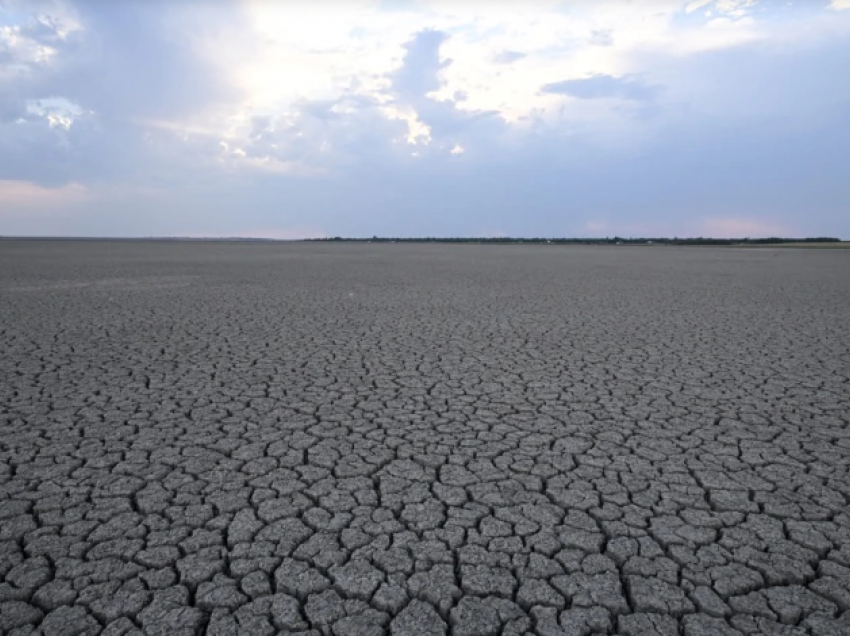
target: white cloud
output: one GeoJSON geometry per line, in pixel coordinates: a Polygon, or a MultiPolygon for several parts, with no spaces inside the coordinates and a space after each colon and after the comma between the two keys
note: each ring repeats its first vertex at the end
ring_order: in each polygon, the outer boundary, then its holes
{"type": "MultiPolygon", "coordinates": [[[[680,27],[674,22],[688,5],[683,1],[567,3],[549,0],[529,6],[507,3],[492,5],[477,3],[417,2],[382,11],[380,0],[361,0],[350,3],[321,3],[313,7],[266,0],[242,0],[258,37],[258,44],[247,47],[243,38],[220,41],[209,52],[231,63],[228,73],[247,95],[235,120],[246,121],[256,114],[274,114],[287,111],[296,101],[334,99],[348,92],[378,100],[386,100],[390,72],[399,66],[405,53],[403,45],[426,26],[448,34],[439,52],[448,63],[440,74],[441,85],[432,96],[468,112],[495,111],[506,121],[519,123],[530,117],[562,117],[562,100],[538,91],[544,84],[596,74],[621,75],[641,72],[640,57],[655,50],[678,56],[739,45],[759,37],[753,23],[731,20],[680,27]],[[510,65],[502,63],[505,50],[513,53],[510,65]],[[605,33],[607,46],[598,46],[598,33],[605,33]]],[[[720,0],[715,11],[728,16],[742,11],[751,3],[747,0],[720,0]]],[[[427,137],[411,123],[408,140],[427,137]]]]}
{"type": "Polygon", "coordinates": [[[51,127],[60,127],[67,131],[78,117],[83,116],[83,111],[79,105],[62,97],[49,98],[33,100],[29,100],[26,107],[28,113],[45,119],[51,127]]]}
{"type": "Polygon", "coordinates": [[[835,10],[850,10],[850,0],[832,0],[830,7],[835,10]]]}
{"type": "Polygon", "coordinates": [[[686,5],[685,10],[686,13],[692,13],[710,4],[714,0],[695,0],[686,5]]]}
{"type": "MultiPolygon", "coordinates": [[[[595,76],[639,77],[648,85],[656,85],[657,59],[680,59],[771,39],[777,35],[751,16],[752,0],[713,0],[704,4],[679,0],[652,0],[640,3],[612,0],[597,2],[542,0],[530,6],[516,4],[452,3],[439,1],[406,3],[389,10],[382,0],[319,3],[314,6],[270,0],[240,0],[238,18],[212,4],[200,21],[194,3],[163,5],[166,42],[181,41],[204,61],[203,68],[187,67],[186,72],[219,77],[228,92],[227,99],[217,101],[190,86],[181,88],[177,77],[149,101],[168,101],[179,87],[180,96],[200,92],[198,99],[171,113],[131,106],[146,101],[142,93],[116,101],[115,107],[131,108],[127,115],[139,127],[173,137],[179,148],[215,158],[207,165],[302,176],[324,171],[348,151],[354,125],[368,124],[385,138],[372,137],[371,146],[416,146],[419,152],[442,134],[418,105],[406,103],[393,93],[393,74],[408,53],[404,46],[426,27],[446,34],[438,52],[443,63],[429,97],[445,106],[443,113],[493,114],[517,131],[529,131],[540,125],[569,130],[597,130],[601,143],[627,144],[652,133],[650,110],[615,103],[591,104],[567,95],[541,90],[543,86],[595,76]],[[305,112],[312,103],[334,104],[319,120],[305,112]],[[260,139],[251,136],[258,117],[271,123],[260,139]],[[697,15],[697,9],[710,10],[711,16],[697,15]],[[226,143],[230,151],[222,152],[220,142],[226,143]]],[[[659,93],[658,109],[682,99],[675,85],[659,93]]],[[[467,141],[455,135],[440,142],[464,145],[467,141]]],[[[57,125],[69,126],[71,118],[53,116],[57,125]]]]}
{"type": "Polygon", "coordinates": [[[13,0],[0,7],[0,57],[5,63],[0,66],[0,81],[31,71],[36,67],[44,67],[54,61],[60,47],[82,30],[82,26],[74,9],[69,3],[63,1],[26,3],[13,0]]]}

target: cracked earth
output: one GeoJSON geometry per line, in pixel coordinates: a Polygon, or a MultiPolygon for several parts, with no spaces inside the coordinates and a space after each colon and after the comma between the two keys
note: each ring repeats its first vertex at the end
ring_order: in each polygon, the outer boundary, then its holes
{"type": "Polygon", "coordinates": [[[60,242],[1,242],[0,258],[0,633],[11,635],[149,635],[476,636],[621,634],[625,636],[842,635],[850,626],[850,252],[764,249],[60,242]]]}

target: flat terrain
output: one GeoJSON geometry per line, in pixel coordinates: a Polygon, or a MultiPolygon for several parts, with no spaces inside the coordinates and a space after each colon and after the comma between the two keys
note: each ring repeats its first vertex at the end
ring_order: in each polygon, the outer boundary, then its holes
{"type": "Polygon", "coordinates": [[[708,248],[88,242],[0,242],[0,632],[4,634],[281,634],[453,636],[594,634],[715,636],[753,634],[836,636],[850,632],[850,251],[708,248]]]}

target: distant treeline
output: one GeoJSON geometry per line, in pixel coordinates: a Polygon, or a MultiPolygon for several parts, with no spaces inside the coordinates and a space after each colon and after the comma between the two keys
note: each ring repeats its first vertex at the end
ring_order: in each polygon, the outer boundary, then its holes
{"type": "Polygon", "coordinates": [[[572,245],[710,245],[718,246],[731,245],[747,245],[840,243],[841,239],[833,237],[787,238],[772,237],[768,238],[737,238],[731,239],[696,237],[698,238],[624,238],[620,237],[592,238],[529,238],[507,237],[482,238],[466,237],[446,237],[393,238],[389,237],[353,238],[338,237],[303,239],[283,239],[240,237],[142,237],[135,238],[123,237],[17,237],[0,235],[0,241],[80,241],[169,242],[262,242],[266,243],[283,242],[338,242],[361,243],[447,243],[470,244],[549,244],[572,245]]]}
{"type": "Polygon", "coordinates": [[[732,239],[699,237],[693,238],[625,238],[619,237],[593,238],[517,238],[510,237],[486,238],[457,237],[451,238],[423,237],[419,238],[389,238],[376,236],[371,238],[353,238],[335,237],[305,240],[324,242],[366,242],[389,243],[440,243],[513,244],[624,245],[705,245],[712,246],[805,243],[840,243],[840,239],[833,237],[786,238],[773,237],[765,238],[736,238],[732,239]]]}

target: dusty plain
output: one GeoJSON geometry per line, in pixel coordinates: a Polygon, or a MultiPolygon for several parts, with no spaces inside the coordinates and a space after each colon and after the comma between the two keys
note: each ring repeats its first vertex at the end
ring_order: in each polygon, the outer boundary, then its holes
{"type": "Polygon", "coordinates": [[[0,634],[54,634],[422,636],[575,635],[685,636],[850,634],[850,251],[818,249],[135,242],[1,241],[0,246],[0,634]]]}

